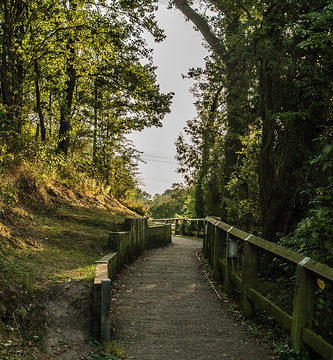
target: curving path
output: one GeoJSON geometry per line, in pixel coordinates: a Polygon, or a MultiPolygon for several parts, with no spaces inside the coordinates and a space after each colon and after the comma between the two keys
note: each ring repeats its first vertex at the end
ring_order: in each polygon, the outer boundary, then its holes
{"type": "Polygon", "coordinates": [[[201,241],[182,238],[173,238],[173,244],[168,247],[149,252],[129,267],[116,281],[112,296],[112,324],[114,328],[114,339],[125,351],[129,359],[152,360],[244,360],[265,360],[272,359],[272,352],[266,345],[258,344],[247,330],[242,327],[229,312],[224,309],[208,283],[199,267],[195,252],[201,248],[201,241]]]}

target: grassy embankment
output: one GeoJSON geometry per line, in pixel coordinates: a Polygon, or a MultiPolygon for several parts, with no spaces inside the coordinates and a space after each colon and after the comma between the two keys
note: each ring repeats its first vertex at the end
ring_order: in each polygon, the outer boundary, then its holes
{"type": "MultiPolygon", "coordinates": [[[[124,218],[135,215],[110,196],[95,193],[84,190],[71,189],[62,182],[50,181],[40,189],[30,175],[22,174],[15,179],[16,185],[15,201],[5,203],[0,201],[0,359],[42,359],[47,358],[45,346],[45,303],[50,296],[51,289],[60,284],[75,282],[87,288],[91,286],[94,273],[94,261],[107,252],[105,245],[110,231],[115,230],[115,224],[123,222],[124,218]]],[[[4,196],[10,196],[10,188],[4,196]]],[[[91,300],[80,298],[79,302],[91,300]]],[[[61,350],[56,347],[55,354],[61,350]]]]}

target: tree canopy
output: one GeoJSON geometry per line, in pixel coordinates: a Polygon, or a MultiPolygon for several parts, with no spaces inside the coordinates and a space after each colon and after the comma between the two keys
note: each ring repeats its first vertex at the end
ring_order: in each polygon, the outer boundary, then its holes
{"type": "Polygon", "coordinates": [[[177,141],[179,170],[195,188],[195,208],[198,216],[209,215],[221,216],[224,220],[248,230],[259,232],[267,239],[275,241],[282,236],[306,228],[304,222],[316,221],[317,232],[321,232],[323,236],[321,240],[332,254],[327,231],[332,235],[330,220],[332,213],[321,200],[317,202],[319,193],[327,200],[331,200],[331,178],[327,164],[319,170],[317,162],[331,152],[332,130],[332,44],[331,31],[333,6],[328,0],[312,1],[293,0],[277,1],[253,1],[205,0],[199,1],[173,0],[169,5],[177,7],[202,35],[211,51],[204,69],[191,69],[187,75],[196,81],[193,91],[196,97],[197,117],[188,121],[184,131],[192,140],[188,145],[181,134],[177,141]]]}
{"type": "Polygon", "coordinates": [[[155,1],[147,0],[130,1],[44,0],[3,0],[0,6],[1,27],[0,32],[1,77],[0,110],[0,135],[3,151],[27,155],[25,150],[34,148],[32,157],[42,150],[48,158],[57,154],[103,184],[110,185],[117,196],[122,197],[128,188],[133,187],[135,182],[135,165],[138,154],[131,144],[124,137],[130,130],[141,130],[146,127],[161,126],[164,115],[170,111],[169,107],[173,93],[163,94],[156,81],[155,69],[152,63],[151,52],[142,36],[143,32],[149,32],[157,42],[164,40],[163,31],[158,27],[154,17],[155,1]]]}

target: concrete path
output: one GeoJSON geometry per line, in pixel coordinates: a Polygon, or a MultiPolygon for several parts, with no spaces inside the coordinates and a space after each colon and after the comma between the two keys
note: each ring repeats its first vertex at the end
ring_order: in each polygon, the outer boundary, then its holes
{"type": "Polygon", "coordinates": [[[201,241],[181,238],[173,238],[173,244],[166,248],[153,250],[145,255],[127,269],[116,282],[115,290],[112,295],[112,319],[114,330],[114,341],[124,348],[129,359],[152,360],[208,360],[265,360],[272,359],[272,352],[266,345],[258,344],[252,337],[250,332],[243,328],[230,312],[224,310],[221,303],[217,298],[201,270],[195,254],[201,247],[201,241]]]}

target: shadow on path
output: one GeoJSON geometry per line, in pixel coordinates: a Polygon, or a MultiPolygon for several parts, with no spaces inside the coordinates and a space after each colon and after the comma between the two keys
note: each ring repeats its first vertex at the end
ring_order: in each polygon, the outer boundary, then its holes
{"type": "Polygon", "coordinates": [[[173,244],[168,247],[154,250],[146,254],[134,264],[118,279],[116,289],[112,295],[112,320],[115,331],[114,340],[124,348],[129,359],[152,360],[205,360],[209,359],[216,360],[265,360],[272,359],[272,353],[266,345],[258,344],[247,330],[242,327],[222,306],[199,268],[195,253],[202,245],[201,241],[182,238],[173,238],[173,244]]]}

